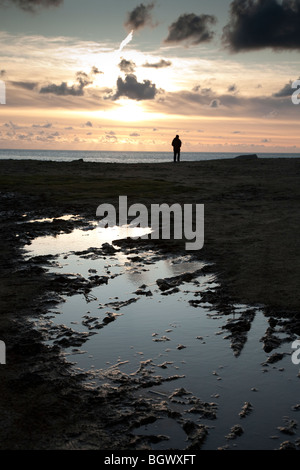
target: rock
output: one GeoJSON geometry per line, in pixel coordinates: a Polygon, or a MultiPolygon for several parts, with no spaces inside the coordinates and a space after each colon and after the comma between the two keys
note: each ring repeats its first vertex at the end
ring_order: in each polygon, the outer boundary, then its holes
{"type": "Polygon", "coordinates": [[[117,252],[118,250],[112,246],[112,245],[108,243],[104,243],[103,245],[102,243],[102,251],[105,253],[109,254],[113,254],[117,252]]]}
{"type": "Polygon", "coordinates": [[[235,157],[235,159],[242,160],[247,160],[245,161],[253,160],[257,160],[258,158],[259,157],[255,154],[251,154],[247,155],[242,155],[235,157]]]}
{"type": "Polygon", "coordinates": [[[189,395],[192,393],[186,390],[182,387],[181,388],[175,389],[173,393],[171,394],[169,398],[171,399],[175,397],[180,397],[184,396],[189,395]]]}
{"type": "Polygon", "coordinates": [[[279,450],[297,450],[297,449],[294,443],[292,443],[289,441],[285,441],[281,443],[279,450]]]}
{"type": "Polygon", "coordinates": [[[170,341],[170,337],[169,339],[168,337],[164,335],[165,336],[161,336],[163,337],[153,339],[154,342],[161,342],[170,341]]]}
{"type": "Polygon", "coordinates": [[[270,356],[269,356],[266,362],[266,363],[270,363],[272,364],[281,360],[286,354],[284,353],[274,353],[270,356]]]}
{"type": "Polygon", "coordinates": [[[197,398],[195,399],[191,399],[187,400],[193,405],[190,409],[187,410],[188,413],[197,414],[199,414],[201,418],[213,420],[217,418],[216,411],[217,413],[217,404],[212,402],[213,403],[204,402],[197,398]]]}
{"type": "Polygon", "coordinates": [[[290,420],[286,419],[286,426],[279,426],[277,429],[281,432],[285,434],[293,435],[295,434],[295,430],[297,427],[297,423],[296,421],[292,419],[290,420]]]}
{"type": "MultiPolygon", "coordinates": [[[[106,306],[113,307],[115,311],[116,310],[121,310],[119,309],[125,307],[128,305],[132,303],[137,302],[138,299],[134,298],[130,298],[130,299],[123,301],[116,301],[110,302],[103,305],[106,306]]],[[[103,304],[101,307],[101,304],[99,308],[102,308],[103,304]]]]}
{"type": "Polygon", "coordinates": [[[134,292],[136,295],[140,295],[151,296],[153,295],[151,291],[150,290],[146,291],[141,289],[139,289],[134,292]]]}
{"type": "Polygon", "coordinates": [[[226,439],[235,439],[237,437],[242,435],[244,431],[242,427],[239,425],[234,425],[231,429],[229,434],[226,437],[226,439]]]}
{"type": "Polygon", "coordinates": [[[249,321],[245,320],[232,320],[222,328],[230,330],[232,332],[242,332],[249,331],[251,326],[251,324],[249,321]]]}
{"type": "Polygon", "coordinates": [[[241,412],[239,414],[240,417],[243,418],[251,412],[253,408],[252,404],[249,402],[245,402],[245,403],[242,408],[241,412]]]}
{"type": "Polygon", "coordinates": [[[48,289],[63,294],[68,295],[72,295],[78,293],[82,293],[86,294],[94,287],[98,286],[102,284],[108,284],[109,276],[97,276],[99,275],[90,276],[88,280],[79,274],[76,275],[72,274],[58,274],[54,273],[48,275],[49,282],[48,289]]]}
{"type": "Polygon", "coordinates": [[[198,425],[192,421],[186,421],[183,425],[183,429],[186,433],[188,436],[188,441],[190,441],[190,443],[186,449],[184,450],[200,450],[201,447],[208,433],[206,426],[202,425],[203,424],[198,425]]]}
{"type": "Polygon", "coordinates": [[[63,348],[78,347],[82,346],[85,343],[89,336],[89,333],[83,332],[78,332],[70,329],[68,330],[65,329],[65,331],[61,331],[57,336],[53,343],[63,348]]]}
{"type": "Polygon", "coordinates": [[[180,275],[169,278],[159,279],[156,282],[158,286],[161,291],[165,291],[169,289],[177,287],[181,284],[185,282],[189,282],[200,275],[201,272],[202,274],[202,270],[201,269],[191,273],[187,272],[180,275]]]}
{"type": "Polygon", "coordinates": [[[271,352],[274,349],[280,346],[281,342],[281,341],[278,337],[274,335],[274,331],[273,328],[269,327],[270,328],[267,328],[265,335],[262,337],[260,341],[264,343],[263,350],[267,353],[271,352]]]}

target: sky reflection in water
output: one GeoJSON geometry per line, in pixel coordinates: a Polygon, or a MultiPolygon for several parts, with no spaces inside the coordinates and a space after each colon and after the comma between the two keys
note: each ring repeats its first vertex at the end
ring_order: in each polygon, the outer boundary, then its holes
{"type": "MultiPolygon", "coordinates": [[[[158,258],[154,251],[138,252],[138,258],[132,261],[132,254],[120,251],[110,255],[87,258],[71,252],[86,250],[91,247],[99,248],[103,244],[128,235],[127,229],[113,228],[101,235],[97,226],[92,224],[89,230],[76,229],[71,233],[37,238],[26,247],[28,256],[52,254],[57,256],[50,271],[62,273],[79,273],[86,278],[95,274],[109,276],[109,283],[93,288],[90,302],[81,294],[65,297],[65,301],[38,322],[39,326],[51,328],[55,325],[64,325],[74,331],[92,333],[82,347],[66,349],[67,358],[76,368],[93,371],[92,387],[103,383],[103,373],[96,374],[117,364],[124,373],[131,374],[138,369],[142,361],[150,360],[155,374],[165,377],[177,375],[184,376],[174,382],[166,382],[154,388],[167,395],[176,388],[183,387],[207,402],[213,401],[218,403],[218,420],[215,424],[214,437],[209,439],[206,448],[215,448],[229,431],[239,420],[239,412],[246,401],[251,402],[255,410],[247,419],[247,436],[238,438],[243,448],[267,449],[276,447],[270,440],[270,435],[276,434],[277,426],[282,424],[282,417],[291,415],[291,405],[295,405],[298,396],[297,369],[292,363],[288,353],[279,364],[268,367],[262,366],[268,356],[262,349],[261,338],[269,325],[266,318],[258,308],[241,355],[237,358],[233,355],[229,339],[224,339],[228,332],[221,329],[233,315],[223,315],[215,311],[207,303],[195,308],[188,302],[194,299],[196,294],[208,288],[213,289],[216,285],[213,275],[202,275],[190,282],[181,284],[178,291],[170,295],[163,295],[156,283],[156,279],[176,276],[184,272],[194,272],[205,265],[200,262],[191,261],[190,255],[171,258],[158,258]],[[99,329],[92,327],[106,318],[108,312],[117,314],[114,321],[99,329]],[[142,286],[147,291],[152,291],[150,296],[135,293],[142,286]],[[114,303],[130,300],[136,300],[125,307],[114,303]],[[179,344],[185,347],[178,349],[179,344]]],[[[290,353],[290,343],[284,343],[277,351],[290,353]]],[[[235,305],[236,317],[248,307],[243,305],[235,305]]]]}

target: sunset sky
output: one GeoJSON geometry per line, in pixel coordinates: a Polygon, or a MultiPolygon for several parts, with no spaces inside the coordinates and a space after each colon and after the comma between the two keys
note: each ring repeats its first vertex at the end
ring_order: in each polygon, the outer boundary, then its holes
{"type": "Polygon", "coordinates": [[[141,3],[135,0],[0,0],[0,78],[6,89],[6,104],[0,104],[0,148],[103,150],[130,151],[170,151],[170,143],[176,133],[181,134],[184,152],[300,152],[300,105],[293,104],[291,97],[296,90],[291,85],[300,77],[300,0],[161,0],[141,3]]]}

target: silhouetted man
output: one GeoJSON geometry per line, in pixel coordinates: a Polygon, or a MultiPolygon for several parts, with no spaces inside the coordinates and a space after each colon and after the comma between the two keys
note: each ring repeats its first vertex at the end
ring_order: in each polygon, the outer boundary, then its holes
{"type": "Polygon", "coordinates": [[[180,139],[179,140],[179,135],[175,135],[177,136],[173,139],[172,144],[174,152],[174,162],[178,161],[179,163],[180,159],[180,152],[182,143],[180,139]]]}

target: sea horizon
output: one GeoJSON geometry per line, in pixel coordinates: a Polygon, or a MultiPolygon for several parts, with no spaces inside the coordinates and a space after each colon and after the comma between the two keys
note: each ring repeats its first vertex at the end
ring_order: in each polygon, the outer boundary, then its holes
{"type": "MultiPolygon", "coordinates": [[[[0,159],[26,160],[43,161],[61,161],[68,162],[76,160],[83,160],[87,162],[118,163],[164,163],[169,161],[173,161],[173,156],[172,152],[131,151],[122,151],[112,150],[114,151],[100,150],[95,151],[89,150],[61,150],[39,149],[0,149],[0,159]]],[[[241,155],[248,155],[255,154],[260,158],[300,158],[300,153],[294,153],[282,152],[280,153],[268,152],[182,152],[181,161],[200,161],[220,159],[231,159],[241,155]]]]}

